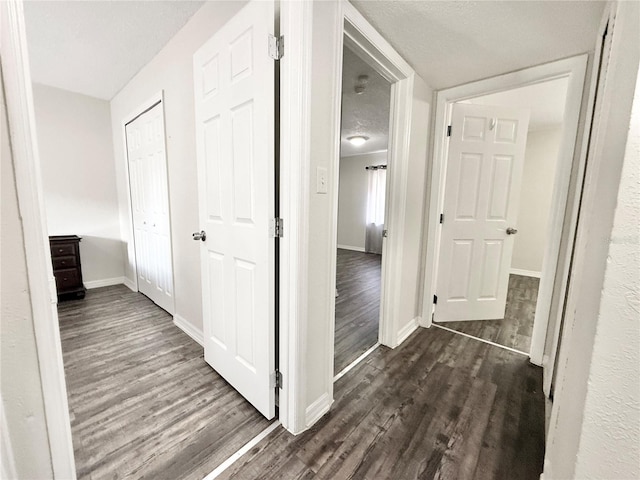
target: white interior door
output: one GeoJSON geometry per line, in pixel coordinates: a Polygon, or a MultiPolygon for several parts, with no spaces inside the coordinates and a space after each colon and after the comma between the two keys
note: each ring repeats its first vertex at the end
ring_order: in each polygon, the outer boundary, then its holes
{"type": "Polygon", "coordinates": [[[129,167],[135,249],[139,291],[147,296],[170,314],[174,314],[174,301],[168,187],[163,108],[161,101],[150,109],[125,126],[129,167]]]}
{"type": "Polygon", "coordinates": [[[271,419],[275,413],[275,387],[272,383],[275,363],[275,240],[270,236],[269,227],[274,215],[275,196],[274,191],[274,60],[268,55],[268,37],[273,31],[274,17],[273,2],[253,0],[213,36],[194,56],[195,105],[201,229],[206,232],[206,240],[201,243],[205,360],[266,417],[271,419]]]}
{"type": "Polygon", "coordinates": [[[517,216],[529,118],[529,110],[463,104],[453,104],[444,195],[443,219],[437,277],[435,321],[447,321],[500,319],[504,317],[514,237],[508,229],[517,227],[517,216]]]}

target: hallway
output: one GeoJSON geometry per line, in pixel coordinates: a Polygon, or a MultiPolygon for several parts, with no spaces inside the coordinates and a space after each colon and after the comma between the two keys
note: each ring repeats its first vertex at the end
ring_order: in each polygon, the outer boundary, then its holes
{"type": "Polygon", "coordinates": [[[381,347],[337,382],[332,410],[307,432],[295,437],[280,427],[218,478],[243,480],[258,479],[382,479],[514,480],[538,480],[541,472],[544,452],[544,399],[542,391],[542,370],[530,364],[524,356],[437,328],[417,330],[401,347],[394,350],[381,347]]]}
{"type": "Polygon", "coordinates": [[[59,318],[73,439],[78,479],[96,479],[146,478],[171,480],[182,479],[200,480],[269,424],[255,409],[203,360],[203,348],[173,324],[172,317],[141,294],[135,293],[122,285],[88,290],[86,299],[59,303],[59,318]]]}

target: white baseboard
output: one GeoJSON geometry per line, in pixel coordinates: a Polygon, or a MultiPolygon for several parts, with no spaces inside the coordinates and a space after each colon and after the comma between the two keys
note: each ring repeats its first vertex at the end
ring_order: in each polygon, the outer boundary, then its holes
{"type": "Polygon", "coordinates": [[[124,285],[134,292],[136,292],[138,291],[134,282],[133,281],[126,277],[124,277],[124,285]]]}
{"type": "Polygon", "coordinates": [[[541,272],[534,271],[521,269],[511,268],[510,271],[511,274],[525,276],[537,278],[541,278],[541,272]]]}
{"type": "Polygon", "coordinates": [[[309,428],[313,425],[325,414],[330,410],[331,405],[333,401],[327,392],[326,392],[321,396],[306,409],[305,414],[305,423],[307,428],[309,428]]]}
{"type": "Polygon", "coordinates": [[[420,317],[416,317],[399,330],[397,338],[397,347],[401,344],[417,329],[420,322],[420,317]]]}
{"type": "Polygon", "coordinates": [[[204,338],[203,331],[195,327],[185,319],[178,315],[174,315],[173,323],[196,342],[204,347],[204,338]]]}
{"type": "Polygon", "coordinates": [[[365,252],[365,248],[347,245],[339,245],[341,244],[337,245],[337,248],[360,252],[365,252]]]}
{"type": "Polygon", "coordinates": [[[91,289],[109,286],[123,284],[125,283],[125,277],[116,277],[114,278],[110,278],[98,280],[90,281],[84,281],[84,285],[87,289],[91,289]]]}

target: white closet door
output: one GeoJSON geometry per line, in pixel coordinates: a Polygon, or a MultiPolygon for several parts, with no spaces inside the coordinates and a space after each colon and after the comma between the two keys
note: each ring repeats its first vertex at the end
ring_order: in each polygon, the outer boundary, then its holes
{"type": "Polygon", "coordinates": [[[127,147],[129,166],[136,260],[139,290],[167,312],[174,314],[174,301],[168,187],[163,110],[162,101],[126,125],[127,147]]]}
{"type": "Polygon", "coordinates": [[[206,241],[200,242],[203,291],[203,318],[205,342],[205,360],[266,417],[271,419],[275,414],[275,386],[272,382],[275,364],[275,239],[270,236],[269,225],[274,216],[275,199],[274,192],[274,60],[268,55],[268,36],[274,30],[274,2],[253,0],[211,38],[194,56],[194,78],[200,214],[201,227],[206,233],[206,241]]]}
{"type": "Polygon", "coordinates": [[[513,229],[517,229],[517,216],[529,118],[529,110],[463,104],[453,104],[452,125],[447,164],[443,219],[436,291],[437,299],[434,320],[441,321],[500,319],[504,317],[514,237],[513,229]]]}

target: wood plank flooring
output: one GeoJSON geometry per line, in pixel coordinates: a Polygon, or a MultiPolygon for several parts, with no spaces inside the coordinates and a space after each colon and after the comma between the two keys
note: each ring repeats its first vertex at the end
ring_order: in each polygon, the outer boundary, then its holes
{"type": "Polygon", "coordinates": [[[444,322],[438,323],[448,328],[528,353],[531,347],[531,342],[539,284],[538,278],[516,275],[511,274],[509,278],[509,283],[505,315],[505,319],[495,320],[463,321],[457,322],[444,322]]]}
{"type": "Polygon", "coordinates": [[[377,343],[378,336],[381,278],[381,255],[363,253],[338,248],[337,255],[337,287],[339,295],[336,299],[334,373],[338,373],[371,347],[377,343]]]}
{"type": "Polygon", "coordinates": [[[542,392],[542,371],[521,355],[440,329],[418,329],[401,347],[394,350],[382,347],[337,382],[332,410],[310,430],[296,437],[280,428],[241,458],[218,478],[247,480],[292,479],[353,479],[400,480],[423,479],[458,480],[470,479],[481,480],[538,480],[542,469],[544,449],[544,398],[542,392]]]}
{"type": "Polygon", "coordinates": [[[202,348],[173,324],[171,316],[153,304],[149,299],[120,285],[87,291],[86,299],[59,303],[59,314],[62,344],[78,479],[148,478],[153,479],[201,479],[266,427],[269,423],[251,405],[204,362],[202,348]]]}

